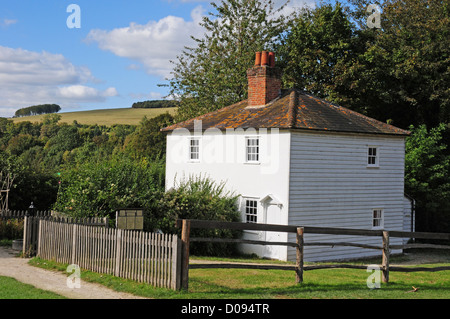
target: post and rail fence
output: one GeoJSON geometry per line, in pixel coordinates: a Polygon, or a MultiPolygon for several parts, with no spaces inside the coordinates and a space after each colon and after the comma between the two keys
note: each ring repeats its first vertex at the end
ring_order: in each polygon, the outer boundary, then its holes
{"type": "Polygon", "coordinates": [[[389,263],[391,249],[428,248],[450,249],[449,245],[414,244],[393,245],[389,243],[391,237],[450,240],[450,233],[431,233],[316,227],[209,221],[211,220],[177,220],[177,227],[181,228],[181,240],[177,235],[159,234],[137,231],[109,228],[105,225],[82,225],[73,220],[57,221],[48,218],[26,217],[24,234],[24,252],[32,246],[25,245],[31,233],[37,233],[30,242],[35,243],[36,255],[44,259],[53,260],[58,262],[75,264],[85,269],[105,273],[175,290],[183,289],[188,290],[189,282],[189,269],[210,268],[278,269],[296,271],[296,283],[302,283],[304,271],[317,269],[342,268],[367,269],[368,266],[350,264],[304,265],[304,246],[353,246],[368,249],[380,250],[382,255],[381,268],[383,282],[389,282],[389,271],[411,272],[416,271],[433,271],[450,270],[447,266],[430,268],[426,267],[392,267],[389,263]],[[263,245],[282,245],[296,248],[296,260],[294,264],[215,263],[200,263],[190,264],[189,242],[226,242],[263,245]],[[192,238],[190,233],[193,228],[210,229],[253,230],[260,231],[285,232],[295,234],[296,242],[277,242],[227,238],[192,238]],[[381,237],[382,245],[373,245],[345,242],[305,242],[305,234],[320,234],[381,237]]]}
{"type": "Polygon", "coordinates": [[[296,283],[303,283],[303,272],[309,270],[335,268],[367,269],[367,265],[340,264],[324,265],[304,265],[304,246],[351,246],[360,248],[382,250],[382,262],[380,266],[383,282],[389,282],[389,271],[409,272],[420,271],[435,271],[450,270],[450,267],[394,267],[389,265],[390,249],[428,248],[435,249],[450,249],[450,245],[415,244],[389,245],[390,237],[425,239],[450,240],[450,233],[432,233],[356,229],[298,226],[248,223],[224,222],[205,220],[177,220],[177,227],[181,228],[182,255],[181,284],[183,289],[188,290],[189,274],[189,269],[208,268],[234,268],[257,269],[278,269],[296,271],[296,283]],[[190,242],[227,242],[262,245],[278,245],[296,247],[296,260],[295,265],[273,265],[242,263],[189,264],[189,246],[190,242]],[[205,238],[190,238],[190,232],[192,228],[211,229],[224,229],[265,231],[295,233],[297,242],[274,242],[239,239],[205,238]],[[381,246],[344,242],[305,242],[304,234],[318,234],[364,236],[373,236],[382,238],[381,246]]]}

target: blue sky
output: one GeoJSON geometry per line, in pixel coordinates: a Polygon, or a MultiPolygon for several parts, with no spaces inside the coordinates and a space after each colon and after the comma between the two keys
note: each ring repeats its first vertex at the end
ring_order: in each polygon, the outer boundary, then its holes
{"type": "MultiPolygon", "coordinates": [[[[62,112],[96,109],[131,107],[134,102],[162,98],[167,95],[167,88],[157,87],[170,77],[171,66],[169,60],[174,60],[181,52],[184,46],[192,44],[190,36],[202,37],[203,29],[199,26],[202,16],[207,15],[211,8],[209,1],[195,0],[93,0],[19,0],[2,0],[0,11],[0,117],[11,117],[17,109],[37,104],[54,103],[62,106],[62,112]],[[74,20],[76,12],[67,10],[70,4],[76,4],[79,8],[79,20],[74,20]],[[69,28],[67,23],[68,17],[70,22],[80,21],[80,28],[69,28]]],[[[303,0],[291,1],[290,7],[300,6],[303,0]]]]}

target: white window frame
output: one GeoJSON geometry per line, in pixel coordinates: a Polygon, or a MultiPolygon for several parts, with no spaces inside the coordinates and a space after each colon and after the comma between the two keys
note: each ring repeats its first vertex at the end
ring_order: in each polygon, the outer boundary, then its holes
{"type": "Polygon", "coordinates": [[[188,162],[195,163],[201,162],[200,161],[201,143],[201,139],[198,137],[190,137],[188,140],[188,162]],[[198,142],[197,146],[193,146],[192,143],[193,141],[197,141],[198,142]],[[197,152],[193,152],[193,148],[196,147],[197,147],[197,152]],[[197,154],[197,158],[193,158],[192,154],[197,154]]]}
{"type": "Polygon", "coordinates": [[[245,139],[245,162],[248,163],[255,164],[259,164],[260,162],[260,153],[261,155],[260,148],[260,140],[259,136],[246,136],[245,139]],[[257,141],[257,144],[249,145],[250,140],[251,141],[257,141]],[[249,158],[250,155],[253,158],[249,158]],[[256,149],[256,152],[253,151],[256,149]]]}
{"type": "Polygon", "coordinates": [[[372,229],[384,229],[384,220],[385,216],[384,209],[380,208],[375,208],[373,209],[372,210],[372,214],[371,218],[372,222],[372,229]]]}
{"type": "Polygon", "coordinates": [[[259,202],[257,198],[245,197],[243,197],[243,218],[245,223],[258,223],[259,221],[259,202]],[[251,202],[251,205],[248,204],[251,202]]]}
{"type": "Polygon", "coordinates": [[[380,148],[377,146],[373,146],[369,145],[367,148],[367,155],[366,159],[367,167],[377,168],[379,167],[380,153],[380,148]],[[373,154],[373,150],[375,150],[375,154],[373,154]]]}

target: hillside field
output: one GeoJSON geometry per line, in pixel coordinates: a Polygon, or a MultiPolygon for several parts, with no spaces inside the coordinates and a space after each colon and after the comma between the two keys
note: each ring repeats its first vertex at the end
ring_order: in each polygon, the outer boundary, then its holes
{"type": "MultiPolygon", "coordinates": [[[[124,124],[137,125],[142,119],[145,116],[152,118],[165,113],[175,114],[177,108],[159,108],[155,109],[133,108],[120,108],[116,109],[107,109],[87,111],[83,111],[62,113],[58,113],[61,117],[61,121],[70,124],[75,120],[80,124],[94,125],[95,124],[109,126],[115,124],[124,124]]],[[[41,121],[45,115],[38,115],[36,116],[32,116],[17,118],[13,118],[12,120],[17,123],[18,122],[29,121],[33,123],[41,121]]]]}

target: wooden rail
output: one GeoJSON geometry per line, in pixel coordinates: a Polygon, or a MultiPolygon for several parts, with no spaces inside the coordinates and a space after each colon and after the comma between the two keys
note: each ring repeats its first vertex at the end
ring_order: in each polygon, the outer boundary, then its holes
{"type": "Polygon", "coordinates": [[[442,245],[421,244],[389,245],[390,237],[430,239],[450,240],[450,233],[444,233],[407,232],[397,231],[371,230],[339,228],[314,227],[248,223],[237,223],[201,220],[185,220],[176,221],[176,226],[182,229],[182,256],[181,283],[184,290],[188,289],[189,268],[195,269],[202,268],[235,268],[258,269],[277,269],[295,271],[297,284],[303,282],[303,272],[307,270],[338,268],[365,269],[369,266],[344,264],[322,265],[304,265],[304,246],[351,246],[368,249],[382,250],[382,262],[380,266],[383,282],[389,282],[389,271],[401,271],[405,272],[422,271],[435,271],[450,270],[450,267],[393,267],[389,265],[390,249],[429,248],[450,249],[450,246],[442,245]],[[265,245],[279,245],[296,247],[296,265],[272,265],[241,263],[223,263],[189,264],[189,246],[190,242],[226,242],[265,245]],[[296,242],[273,242],[238,239],[203,238],[190,238],[190,232],[191,228],[214,229],[251,230],[296,233],[296,242]],[[304,243],[304,237],[305,233],[314,234],[321,234],[382,237],[382,246],[343,242],[336,243],[332,242],[324,242],[304,243]]]}

